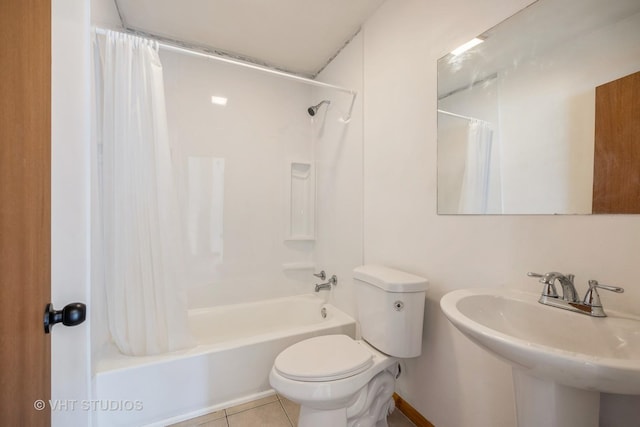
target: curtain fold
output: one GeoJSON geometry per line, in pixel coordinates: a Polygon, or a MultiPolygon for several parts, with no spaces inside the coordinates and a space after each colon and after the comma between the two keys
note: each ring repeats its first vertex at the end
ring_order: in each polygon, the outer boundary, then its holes
{"type": "Polygon", "coordinates": [[[483,214],[487,212],[489,193],[492,143],[493,133],[489,123],[479,120],[471,120],[468,127],[468,133],[465,166],[463,180],[458,207],[458,213],[465,214],[483,214]]]}
{"type": "Polygon", "coordinates": [[[96,91],[98,123],[97,150],[98,208],[96,214],[98,231],[94,247],[96,267],[105,292],[109,330],[113,340],[121,352],[128,355],[147,355],[173,351],[192,344],[188,330],[186,297],[182,284],[183,270],[179,211],[173,177],[166,118],[163,77],[157,43],[127,34],[109,31],[97,44],[96,91]]]}

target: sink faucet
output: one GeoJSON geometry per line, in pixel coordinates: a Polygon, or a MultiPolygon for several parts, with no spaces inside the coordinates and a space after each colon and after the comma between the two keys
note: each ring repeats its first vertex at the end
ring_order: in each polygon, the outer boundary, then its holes
{"type": "Polygon", "coordinates": [[[569,302],[580,302],[574,284],[574,280],[575,276],[572,274],[565,275],[557,272],[550,272],[543,275],[536,273],[530,272],[526,274],[530,277],[538,277],[540,282],[546,285],[544,294],[549,297],[557,298],[558,296],[554,283],[557,280],[561,285],[563,293],[563,300],[569,302]]]}
{"type": "Polygon", "coordinates": [[[323,289],[328,289],[330,290],[332,285],[337,287],[337,277],[336,275],[332,275],[332,276],[328,281],[327,283],[317,284],[315,286],[315,292],[318,292],[323,289]]]}
{"type": "Polygon", "coordinates": [[[597,289],[598,288],[620,293],[624,292],[624,288],[600,284],[595,280],[589,280],[589,288],[582,302],[578,299],[577,292],[573,283],[575,276],[572,274],[565,275],[560,273],[554,272],[543,274],[529,272],[526,274],[530,277],[540,278],[539,282],[543,283],[545,286],[538,301],[542,304],[590,315],[594,317],[607,317],[602,306],[597,289]],[[561,285],[563,292],[563,296],[561,300],[557,293],[554,282],[557,280],[561,285]]]}

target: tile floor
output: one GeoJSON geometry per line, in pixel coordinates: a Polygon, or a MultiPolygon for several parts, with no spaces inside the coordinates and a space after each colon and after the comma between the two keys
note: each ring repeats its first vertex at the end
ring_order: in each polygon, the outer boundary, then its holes
{"type": "MultiPolygon", "coordinates": [[[[273,395],[261,399],[219,411],[171,425],[170,427],[291,427],[296,427],[299,413],[299,405],[279,395],[273,395]]],[[[389,427],[416,427],[399,410],[395,410],[388,418],[389,427]]]]}

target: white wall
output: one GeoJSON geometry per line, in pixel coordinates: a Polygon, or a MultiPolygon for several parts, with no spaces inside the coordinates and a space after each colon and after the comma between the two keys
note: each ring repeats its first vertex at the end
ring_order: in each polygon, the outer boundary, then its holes
{"type": "MultiPolygon", "coordinates": [[[[640,251],[640,217],[630,216],[437,216],[436,211],[436,98],[436,61],[443,54],[490,27],[527,5],[528,0],[489,0],[481,3],[464,0],[387,0],[364,28],[364,261],[382,263],[430,278],[425,320],[423,356],[406,362],[405,372],[398,384],[398,392],[438,427],[514,426],[515,414],[510,368],[472,344],[453,328],[440,312],[439,300],[447,291],[469,287],[498,286],[537,290],[539,284],[525,276],[527,271],[559,271],[576,273],[578,286],[582,293],[589,278],[626,287],[624,295],[604,294],[604,305],[640,314],[640,290],[637,258],[640,251]]],[[[610,416],[610,400],[622,400],[605,396],[603,416],[610,416]]],[[[616,420],[617,426],[626,424],[623,416],[616,420]]],[[[638,420],[627,416],[626,425],[638,420]]],[[[638,398],[626,399],[638,405],[638,398]]]]}
{"type": "MultiPolygon", "coordinates": [[[[92,308],[89,287],[89,156],[90,123],[89,112],[89,1],[68,2],[61,0],[53,0],[52,5],[52,59],[51,212],[51,286],[52,303],[57,310],[72,302],[82,302],[87,304],[87,321],[76,327],[55,326],[51,333],[52,341],[51,368],[52,400],[64,403],[74,400],[78,402],[90,398],[90,318],[92,308]]],[[[90,425],[89,412],[80,410],[53,410],[52,415],[52,426],[90,425]]]]}

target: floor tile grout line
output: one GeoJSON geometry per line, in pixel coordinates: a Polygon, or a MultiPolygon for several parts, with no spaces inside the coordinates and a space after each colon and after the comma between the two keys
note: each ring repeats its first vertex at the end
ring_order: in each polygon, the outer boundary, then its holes
{"type": "Polygon", "coordinates": [[[295,427],[292,420],[291,419],[288,413],[281,400],[279,398],[278,401],[279,402],[282,409],[287,419],[288,420],[291,427],[295,427]]]}
{"type": "Polygon", "coordinates": [[[277,398],[278,396],[278,401],[279,401],[291,425],[291,427],[296,427],[296,425],[290,416],[287,410],[284,406],[283,399],[285,400],[289,400],[280,395],[281,394],[276,393],[277,398]]]}
{"type": "MultiPolygon", "coordinates": [[[[225,415],[227,417],[235,415],[254,409],[270,404],[275,403],[281,401],[278,399],[274,400],[276,401],[266,402],[258,405],[239,411],[232,414],[228,414],[227,409],[224,409],[225,415]]],[[[251,402],[246,402],[249,403],[251,402]]]]}
{"type": "MultiPolygon", "coordinates": [[[[283,401],[284,398],[276,393],[276,400],[265,402],[261,404],[230,414],[229,415],[228,410],[234,407],[221,409],[220,411],[225,415],[214,420],[206,420],[205,422],[197,424],[196,427],[204,424],[224,418],[227,426],[228,427],[230,426],[229,417],[236,415],[278,402],[280,407],[284,413],[288,422],[290,427],[296,427],[289,414],[284,406],[283,401]]],[[[215,411],[205,415],[209,415],[215,412],[215,411]]],[[[187,421],[192,421],[190,420],[184,420],[187,421]]]]}

